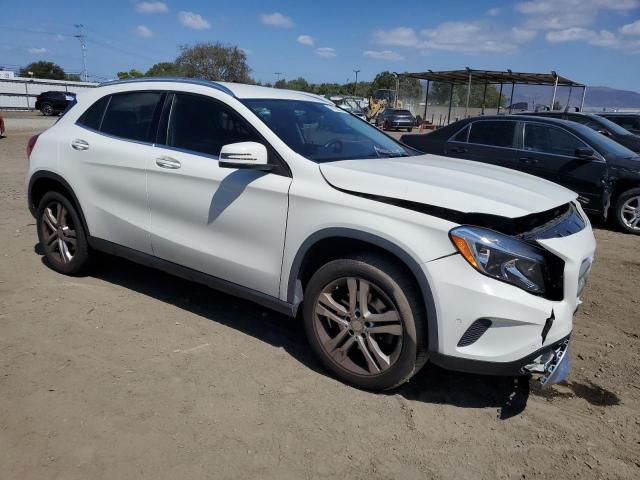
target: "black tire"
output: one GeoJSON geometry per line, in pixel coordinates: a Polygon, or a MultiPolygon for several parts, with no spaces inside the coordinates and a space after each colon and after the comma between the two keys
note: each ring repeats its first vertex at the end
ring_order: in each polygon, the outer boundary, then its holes
{"type": "Polygon", "coordinates": [[[410,132],[410,134],[413,130],[413,128],[411,127],[409,128],[407,128],[407,132],[410,132]]]}
{"type": "Polygon", "coordinates": [[[383,124],[383,130],[385,131],[389,130],[389,126],[388,122],[385,121],[383,124]]]}
{"type": "Polygon", "coordinates": [[[426,335],[426,316],[423,302],[414,283],[407,273],[393,262],[382,256],[370,254],[362,254],[330,261],[315,272],[307,285],[304,298],[303,315],[306,335],[312,349],[324,366],[343,382],[362,389],[374,391],[388,390],[407,382],[427,362],[426,335]],[[394,305],[403,328],[401,339],[401,349],[394,363],[380,373],[362,375],[342,366],[327,353],[321,343],[316,320],[316,305],[325,288],[344,277],[349,278],[354,277],[365,280],[383,292],[394,305]]]}
{"type": "MultiPolygon", "coordinates": [[[[640,215],[640,192],[640,188],[633,188],[622,193],[616,200],[613,213],[616,224],[625,232],[640,235],[640,219],[637,224],[635,228],[627,223],[624,216],[626,215],[628,219],[634,215],[629,212],[624,212],[625,204],[631,200],[631,205],[628,206],[637,208],[636,215],[640,215]]],[[[639,220],[640,216],[636,216],[639,220]]]]}
{"type": "Polygon", "coordinates": [[[36,215],[36,223],[40,247],[44,253],[47,265],[54,270],[65,275],[80,275],[86,268],[89,261],[89,248],[85,232],[78,211],[71,201],[59,192],[52,191],[45,194],[39,204],[36,215]],[[47,223],[46,217],[51,218],[48,213],[52,213],[56,221],[52,229],[51,222],[47,223]],[[63,206],[64,221],[59,221],[59,206],[63,206]],[[63,261],[67,256],[62,252],[61,247],[65,250],[71,258],[63,261]],[[59,245],[64,239],[65,247],[59,245]],[[54,229],[59,233],[53,234],[54,229]]]}
{"type": "Polygon", "coordinates": [[[41,113],[45,116],[50,116],[54,114],[54,110],[51,104],[43,104],[41,108],[41,113]]]}

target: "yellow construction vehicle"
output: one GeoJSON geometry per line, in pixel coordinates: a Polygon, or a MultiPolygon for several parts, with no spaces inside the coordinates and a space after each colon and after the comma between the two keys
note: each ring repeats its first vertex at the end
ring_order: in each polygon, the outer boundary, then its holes
{"type": "Polygon", "coordinates": [[[375,122],[377,117],[386,107],[395,108],[401,108],[402,106],[401,102],[396,102],[396,94],[395,90],[387,89],[377,89],[369,99],[369,104],[366,112],[366,117],[369,122],[375,122]]]}

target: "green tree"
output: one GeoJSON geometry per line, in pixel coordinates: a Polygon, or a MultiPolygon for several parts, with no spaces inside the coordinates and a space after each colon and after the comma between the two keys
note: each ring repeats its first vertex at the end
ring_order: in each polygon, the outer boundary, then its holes
{"type": "MultiPolygon", "coordinates": [[[[421,88],[420,81],[417,79],[408,77],[398,73],[399,86],[399,97],[406,99],[418,99],[421,95],[421,88]]],[[[389,71],[385,71],[376,75],[373,81],[369,85],[367,91],[366,89],[367,96],[372,96],[377,89],[387,89],[395,91],[396,87],[396,75],[389,71]]],[[[365,92],[364,87],[360,86],[358,91],[365,92]]]]}
{"type": "Polygon", "coordinates": [[[190,46],[186,45],[182,46],[180,54],[176,59],[175,64],[186,77],[195,77],[219,81],[228,81],[244,83],[253,83],[249,75],[250,69],[247,63],[246,53],[236,46],[226,46],[218,41],[214,43],[200,43],[190,46]]]}
{"type": "Polygon", "coordinates": [[[183,73],[179,67],[177,66],[175,62],[161,62],[155,64],[146,71],[145,76],[150,77],[178,77],[183,75],[183,73]]]}
{"type": "Polygon", "coordinates": [[[64,80],[65,76],[64,70],[58,65],[52,62],[44,61],[40,61],[34,62],[19,70],[19,76],[24,77],[29,77],[31,72],[34,78],[60,80],[64,80]]]}
{"type": "Polygon", "coordinates": [[[128,71],[129,72],[125,71],[117,72],[117,76],[120,80],[136,78],[142,77],[144,76],[143,72],[140,71],[136,69],[132,69],[128,71]]]}
{"type": "Polygon", "coordinates": [[[64,79],[68,81],[81,81],[81,78],[79,74],[65,74],[65,75],[64,79]]]}
{"type": "Polygon", "coordinates": [[[280,89],[286,89],[287,87],[287,81],[284,79],[280,79],[275,82],[274,87],[280,89]]]}
{"type": "MultiPolygon", "coordinates": [[[[432,82],[430,86],[429,95],[429,104],[448,105],[451,91],[451,86],[447,83],[432,82]]],[[[469,107],[478,108],[482,107],[485,85],[478,83],[472,83],[469,99],[469,107]]],[[[498,106],[499,92],[498,86],[494,85],[486,85],[486,95],[484,103],[485,108],[494,108],[498,106]]],[[[452,106],[466,106],[467,85],[456,85],[453,91],[452,106]]],[[[508,98],[504,90],[500,102],[500,106],[505,106],[508,102],[508,98]]]]}
{"type": "Polygon", "coordinates": [[[307,80],[301,77],[296,78],[298,79],[287,81],[286,88],[293,90],[308,92],[312,92],[312,87],[307,81],[307,80]]]}

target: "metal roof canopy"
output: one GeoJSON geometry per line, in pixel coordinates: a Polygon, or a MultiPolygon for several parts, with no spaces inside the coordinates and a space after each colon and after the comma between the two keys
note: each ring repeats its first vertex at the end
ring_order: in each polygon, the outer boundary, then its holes
{"type": "Polygon", "coordinates": [[[467,94],[465,110],[465,117],[467,113],[472,83],[485,84],[482,106],[482,114],[484,114],[487,85],[500,85],[497,113],[500,112],[502,97],[502,88],[504,84],[511,84],[511,96],[509,112],[513,103],[514,88],[516,84],[529,85],[542,85],[553,86],[553,93],[551,103],[551,109],[554,105],[558,86],[570,86],[570,95],[573,87],[583,88],[580,110],[583,110],[586,91],[586,85],[576,82],[553,71],[549,73],[536,73],[514,72],[510,70],[504,71],[474,70],[467,67],[463,70],[437,71],[428,70],[424,72],[406,73],[403,76],[427,81],[424,115],[426,119],[430,82],[448,83],[451,87],[447,124],[450,120],[451,107],[454,85],[467,85],[467,94]]]}

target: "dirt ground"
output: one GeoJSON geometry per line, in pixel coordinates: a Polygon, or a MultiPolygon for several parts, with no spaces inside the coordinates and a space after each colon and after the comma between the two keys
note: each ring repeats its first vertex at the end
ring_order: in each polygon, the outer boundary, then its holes
{"type": "Polygon", "coordinates": [[[5,113],[8,137],[0,140],[0,199],[4,207],[0,222],[0,479],[159,479],[244,478],[491,479],[495,478],[638,479],[640,470],[640,238],[599,228],[597,259],[581,309],[575,319],[570,381],[541,392],[535,382],[452,373],[429,365],[408,384],[391,394],[371,394],[343,385],[328,376],[310,354],[300,325],[294,320],[200,286],[115,258],[104,258],[88,277],[64,277],[46,268],[37,252],[34,222],[26,207],[24,180],[26,170],[25,147],[28,137],[52,122],[35,114],[5,113]]]}

